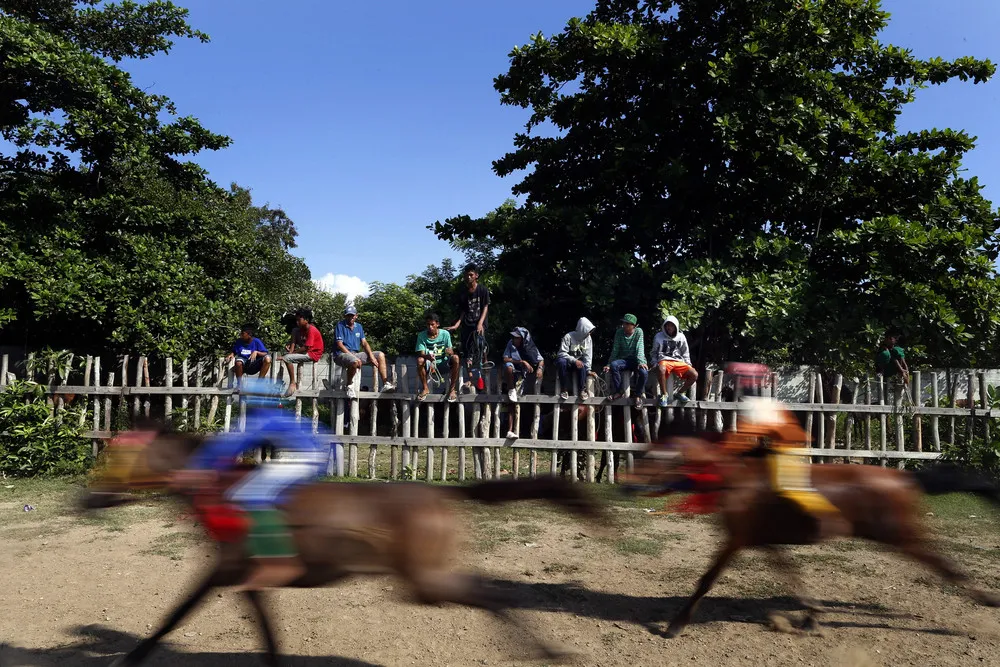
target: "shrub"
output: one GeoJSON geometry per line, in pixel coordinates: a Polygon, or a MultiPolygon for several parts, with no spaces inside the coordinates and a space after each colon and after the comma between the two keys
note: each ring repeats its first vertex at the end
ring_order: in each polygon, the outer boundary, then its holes
{"type": "Polygon", "coordinates": [[[91,463],[91,446],[89,440],[82,436],[78,424],[79,413],[71,408],[61,411],[61,420],[51,414],[47,404],[43,386],[29,381],[17,381],[5,388],[0,394],[0,472],[6,475],[23,477],[27,476],[76,474],[85,471],[91,463]]]}

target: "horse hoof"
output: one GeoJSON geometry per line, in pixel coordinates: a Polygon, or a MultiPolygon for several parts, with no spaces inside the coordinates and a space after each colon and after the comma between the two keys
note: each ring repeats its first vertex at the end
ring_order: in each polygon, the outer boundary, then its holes
{"type": "Polygon", "coordinates": [[[1000,607],[1000,597],[995,594],[986,592],[979,592],[977,596],[978,601],[985,606],[992,607],[1000,607]]]}
{"type": "Polygon", "coordinates": [[[668,628],[664,636],[669,639],[673,639],[679,636],[683,631],[685,626],[682,624],[678,624],[672,623],[668,628]]]}
{"type": "Polygon", "coordinates": [[[823,631],[822,627],[816,618],[810,615],[805,618],[801,624],[800,628],[804,633],[816,636],[823,636],[823,631]]]}

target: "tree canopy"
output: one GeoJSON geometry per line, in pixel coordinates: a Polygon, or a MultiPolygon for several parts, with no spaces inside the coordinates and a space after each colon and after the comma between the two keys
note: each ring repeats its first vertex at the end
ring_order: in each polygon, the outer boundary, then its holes
{"type": "Polygon", "coordinates": [[[878,41],[890,17],[877,0],[599,0],[591,13],[550,37],[539,34],[510,53],[510,70],[494,79],[503,103],[532,111],[524,132],[515,135],[513,150],[493,163],[498,176],[525,173],[513,190],[525,203],[505,204],[483,219],[458,216],[432,225],[441,239],[492,245],[505,291],[548,346],[582,314],[608,326],[630,310],[655,328],[666,311],[677,315],[702,359],[752,358],[834,365],[845,370],[868,362],[873,344],[886,328],[899,328],[927,361],[952,365],[996,364],[1000,298],[996,272],[998,215],[976,179],[959,175],[963,158],[975,141],[962,130],[945,129],[899,132],[896,119],[920,88],[953,80],[984,82],[994,74],[994,64],[970,57],[917,59],[910,51],[878,41]]]}
{"type": "Polygon", "coordinates": [[[165,0],[108,2],[97,0],[0,0],[0,54],[4,75],[0,92],[0,208],[0,342],[29,347],[70,347],[79,352],[123,351],[181,355],[218,349],[248,319],[279,336],[278,320],[286,307],[319,298],[304,262],[290,254],[296,235],[294,224],[281,209],[255,205],[246,187],[219,188],[190,158],[201,151],[223,149],[231,140],[202,126],[194,117],[180,115],[169,98],[140,90],[117,62],[169,52],[175,38],[209,39],[187,24],[187,11],[165,0]]]}

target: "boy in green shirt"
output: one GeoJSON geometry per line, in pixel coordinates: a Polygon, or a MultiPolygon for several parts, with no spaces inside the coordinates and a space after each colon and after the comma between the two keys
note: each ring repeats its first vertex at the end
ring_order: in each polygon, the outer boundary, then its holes
{"type": "Polygon", "coordinates": [[[613,346],[608,363],[604,368],[605,373],[612,372],[612,401],[624,396],[622,376],[622,370],[629,370],[636,373],[636,391],[635,402],[636,408],[642,409],[645,389],[648,379],[648,366],[644,346],[644,337],[642,329],[637,327],[637,318],[632,314],[626,314],[621,321],[623,325],[616,330],[613,346]]]}
{"type": "Polygon", "coordinates": [[[886,379],[887,389],[893,393],[892,401],[894,405],[899,403],[903,396],[902,388],[908,384],[909,372],[904,349],[898,345],[898,336],[890,333],[886,335],[881,344],[881,349],[876,355],[876,370],[886,379]]]}
{"type": "Polygon", "coordinates": [[[416,398],[422,402],[429,393],[427,378],[429,364],[444,364],[446,369],[450,370],[450,383],[447,402],[455,402],[457,398],[457,385],[460,367],[458,355],[454,353],[450,333],[446,330],[441,329],[438,315],[430,312],[425,319],[428,328],[418,334],[416,348],[418,366],[417,370],[422,389],[416,398]]]}

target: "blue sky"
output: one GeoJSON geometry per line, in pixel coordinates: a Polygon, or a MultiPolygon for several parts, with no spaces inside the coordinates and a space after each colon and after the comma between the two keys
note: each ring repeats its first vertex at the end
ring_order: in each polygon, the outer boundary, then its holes
{"type": "MultiPolygon", "coordinates": [[[[128,65],[139,85],[173,98],[182,114],[196,115],[207,127],[233,137],[233,147],[197,158],[221,185],[234,181],[252,188],[257,201],[283,207],[299,228],[299,249],[316,278],[324,277],[342,289],[356,290],[373,281],[398,281],[454,253],[424,227],[455,214],[482,215],[508,198],[514,179],[500,179],[491,172],[491,161],[507,151],[527,112],[500,105],[491,79],[506,70],[508,52],[536,32],[558,33],[570,17],[587,14],[594,0],[507,0],[497,3],[445,0],[423,3],[401,0],[366,3],[296,0],[284,3],[238,0],[180,0],[191,9],[190,23],[211,35],[211,43],[179,42],[171,54],[128,65]]],[[[894,16],[883,40],[911,49],[918,57],[970,55],[1000,61],[1000,46],[993,29],[1000,24],[1000,3],[995,0],[885,0],[884,5],[894,16]]],[[[994,202],[1000,195],[1000,172],[993,157],[1000,154],[1000,131],[989,115],[997,107],[999,82],[982,85],[954,84],[924,91],[900,121],[904,129],[954,126],[979,137],[979,145],[966,161],[970,173],[978,175],[994,202]]]]}

